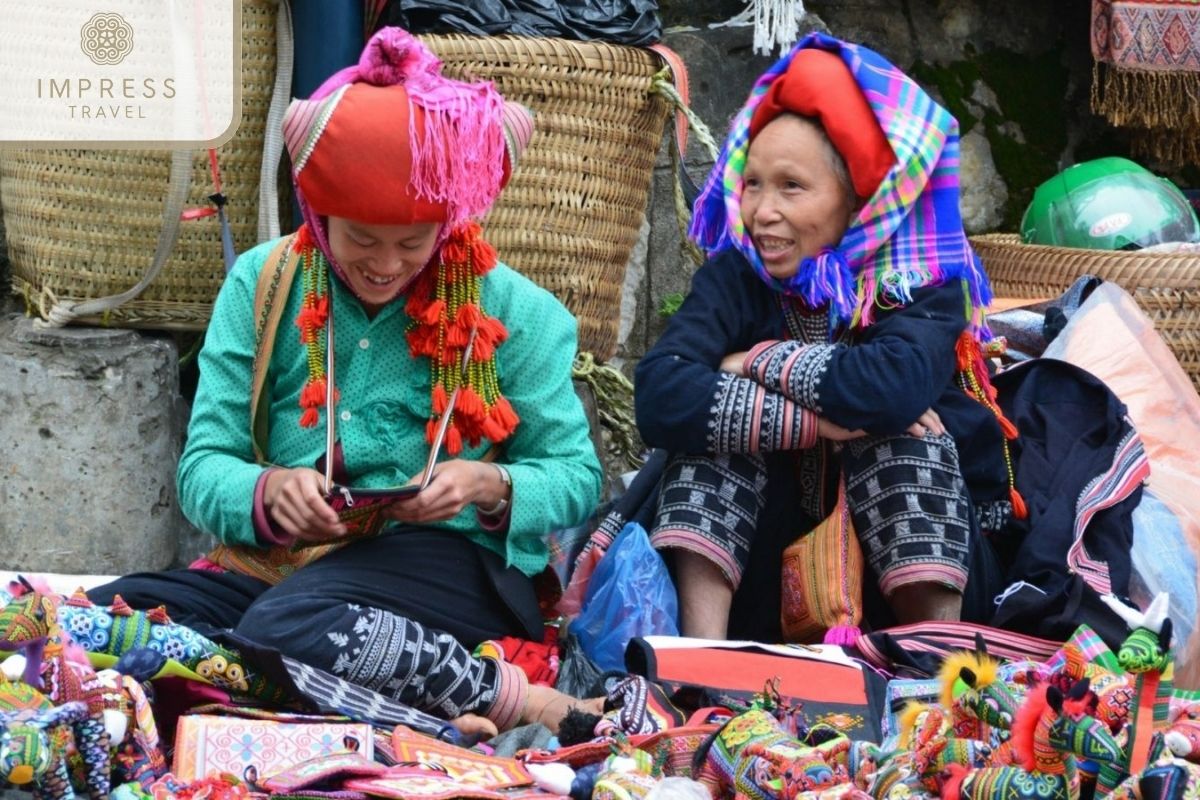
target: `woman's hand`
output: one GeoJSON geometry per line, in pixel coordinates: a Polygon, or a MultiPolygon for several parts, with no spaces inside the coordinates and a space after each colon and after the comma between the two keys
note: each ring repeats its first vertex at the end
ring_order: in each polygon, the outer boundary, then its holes
{"type": "Polygon", "coordinates": [[[424,490],[410,498],[392,504],[383,511],[385,518],[397,521],[411,523],[424,523],[442,521],[454,518],[468,505],[474,503],[484,508],[493,508],[507,493],[507,486],[503,483],[498,469],[486,462],[456,459],[439,463],[435,466],[432,480],[424,490]]]}
{"type": "Polygon", "coordinates": [[[858,438],[866,435],[865,431],[860,429],[854,430],[850,430],[837,425],[822,417],[818,419],[818,437],[837,442],[842,442],[858,438]]]}
{"type": "Polygon", "coordinates": [[[744,363],[749,351],[742,351],[729,354],[722,359],[720,366],[720,371],[727,372],[742,377],[749,377],[745,374],[744,367],[744,363]]]}
{"type": "Polygon", "coordinates": [[[906,429],[911,435],[918,438],[923,438],[927,432],[939,437],[947,432],[945,428],[936,412],[931,408],[925,412],[913,423],[906,429]]]}
{"type": "Polygon", "coordinates": [[[338,519],[337,515],[324,499],[324,475],[308,468],[275,469],[267,475],[263,501],[272,519],[290,535],[307,542],[322,542],[337,539],[346,534],[346,528],[338,519]]]}

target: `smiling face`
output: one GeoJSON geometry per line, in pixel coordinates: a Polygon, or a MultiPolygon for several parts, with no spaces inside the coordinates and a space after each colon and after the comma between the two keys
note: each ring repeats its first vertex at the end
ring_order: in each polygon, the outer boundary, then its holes
{"type": "Polygon", "coordinates": [[[824,247],[836,247],[854,216],[856,202],[845,166],[824,133],[814,122],[793,114],[782,114],[763,127],[750,144],[743,176],[744,184],[741,207],[742,220],[768,273],[776,279],[787,279],[796,273],[803,259],[815,256],[824,247]]]}
{"type": "Polygon", "coordinates": [[[403,225],[381,225],[365,224],[338,217],[330,217],[328,221],[329,246],[336,261],[344,270],[346,279],[369,313],[373,314],[396,297],[432,258],[440,229],[440,223],[419,223],[403,225]]]}

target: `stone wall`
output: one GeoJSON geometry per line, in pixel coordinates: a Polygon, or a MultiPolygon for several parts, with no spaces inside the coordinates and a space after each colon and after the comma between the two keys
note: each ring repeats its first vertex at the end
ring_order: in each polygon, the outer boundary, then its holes
{"type": "Polygon", "coordinates": [[[166,567],[175,559],[184,524],[175,494],[174,467],[180,451],[186,411],[179,396],[177,354],[171,341],[125,330],[92,328],[38,329],[26,317],[11,315],[0,319],[0,409],[0,448],[13,456],[0,473],[0,569],[105,574],[166,567]]]}

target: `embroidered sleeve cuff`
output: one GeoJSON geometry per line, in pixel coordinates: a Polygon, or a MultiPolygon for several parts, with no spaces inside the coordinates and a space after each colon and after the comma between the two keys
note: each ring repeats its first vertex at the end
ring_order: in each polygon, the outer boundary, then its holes
{"type": "Polygon", "coordinates": [[[781,394],[770,391],[751,380],[725,375],[719,385],[710,421],[708,443],[710,453],[748,453],[811,448],[817,441],[817,416],[781,394]]]}
{"type": "Polygon", "coordinates": [[[762,342],[748,353],[745,372],[755,381],[770,390],[779,392],[808,409],[821,415],[820,386],[837,345],[820,344],[816,345],[805,345],[797,341],[762,342]]]}
{"type": "Polygon", "coordinates": [[[749,350],[743,364],[743,373],[760,384],[765,382],[763,377],[766,365],[772,360],[772,354],[781,348],[796,343],[779,340],[768,340],[759,343],[749,350]]]}
{"type": "Polygon", "coordinates": [[[252,515],[253,523],[257,541],[264,546],[289,546],[294,543],[294,538],[272,520],[266,510],[264,501],[265,489],[267,477],[274,469],[266,469],[260,475],[255,486],[252,515]]]}

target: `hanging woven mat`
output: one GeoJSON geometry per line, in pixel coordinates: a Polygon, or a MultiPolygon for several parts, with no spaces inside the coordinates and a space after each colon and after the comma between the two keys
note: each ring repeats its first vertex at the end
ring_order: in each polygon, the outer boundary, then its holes
{"type": "MultiPolygon", "coordinates": [[[[194,153],[191,170],[172,169],[171,151],[61,149],[57,150],[11,150],[0,153],[0,190],[15,289],[24,295],[28,306],[44,320],[95,323],[124,327],[194,330],[205,328],[224,275],[219,223],[216,215],[179,223],[177,237],[170,236],[172,210],[179,207],[206,208],[214,186],[207,152],[194,153]],[[128,296],[109,309],[79,316],[71,308],[113,305],[93,300],[128,296]],[[156,250],[167,249],[157,274],[149,274],[156,250]],[[187,197],[173,197],[183,187],[187,197]]],[[[242,121],[233,139],[216,151],[236,249],[241,252],[259,242],[260,172],[276,73],[277,0],[245,0],[242,5],[242,121]]]]}
{"type": "Polygon", "coordinates": [[[444,61],[443,73],[463,80],[492,80],[502,95],[535,111],[534,134],[512,179],[484,223],[487,234],[504,261],[556,295],[579,319],[580,349],[605,362],[616,353],[622,290],[627,263],[643,222],[654,167],[670,105],[652,86],[663,65],[659,55],[649,50],[597,42],[510,36],[485,37],[445,34],[420,37],[444,61]]]}
{"type": "Polygon", "coordinates": [[[1093,275],[1117,284],[1132,295],[1153,323],[1195,385],[1200,391],[1200,258],[1193,254],[1148,253],[1094,250],[1025,244],[1017,234],[989,234],[970,238],[981,259],[998,297],[1046,298],[1062,294],[1080,276],[1093,275]]]}

